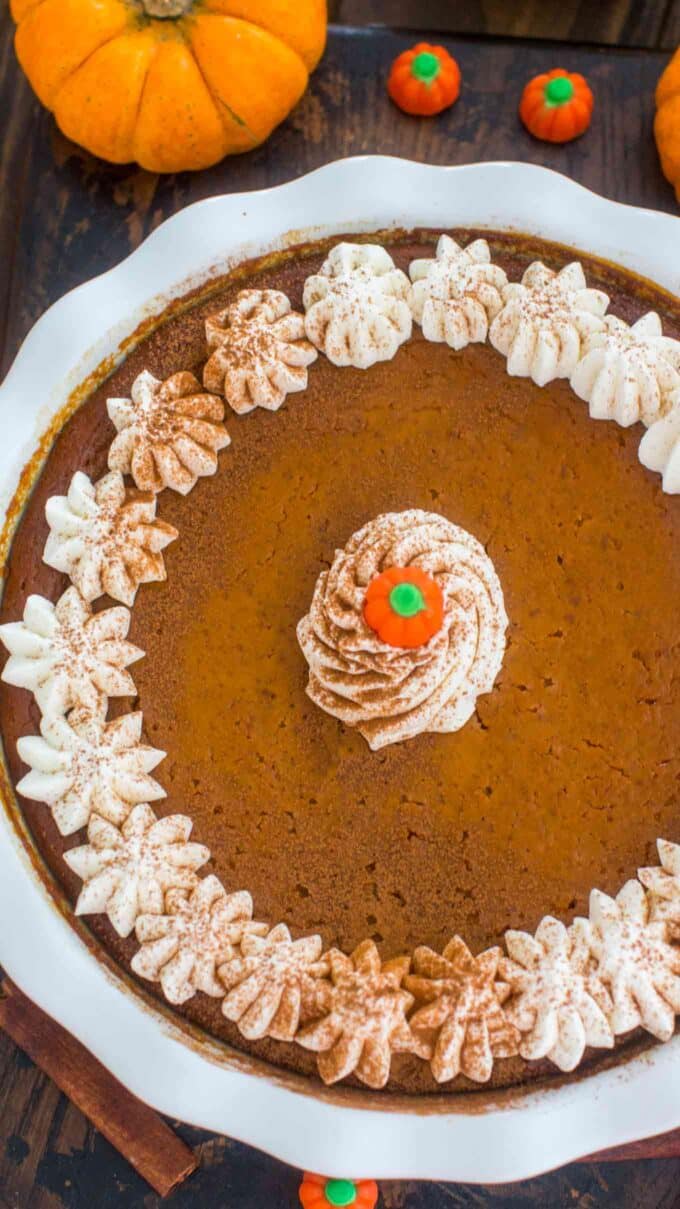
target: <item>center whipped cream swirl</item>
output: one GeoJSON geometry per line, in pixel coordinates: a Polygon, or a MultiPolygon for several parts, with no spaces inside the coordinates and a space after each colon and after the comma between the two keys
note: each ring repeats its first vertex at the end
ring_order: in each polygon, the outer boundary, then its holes
{"type": "Polygon", "coordinates": [[[343,550],[337,550],[331,568],[319,575],[309,612],[298,624],[298,640],[309,666],[308,695],[318,706],[341,721],[358,728],[373,750],[428,732],[450,732],[460,729],[474,712],[477,695],[491,691],[503,659],[507,621],[500,582],[491,561],[481,544],[470,534],[439,515],[416,509],[381,515],[353,534],[343,550]],[[391,568],[418,568],[435,580],[443,596],[443,624],[422,646],[407,648],[387,644],[367,623],[364,612],[367,588],[377,577],[391,568]]]}

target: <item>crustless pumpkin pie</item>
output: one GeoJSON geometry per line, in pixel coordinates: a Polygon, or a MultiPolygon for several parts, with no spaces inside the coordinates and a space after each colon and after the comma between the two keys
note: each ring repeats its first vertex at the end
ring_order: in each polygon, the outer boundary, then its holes
{"type": "Polygon", "coordinates": [[[187,1019],[241,1050],[316,1079],[413,1092],[501,1087],[622,1057],[643,1037],[670,1038],[680,1006],[680,834],[678,800],[680,510],[680,306],[673,298],[616,268],[533,238],[460,230],[326,241],[244,265],[149,334],[62,427],[13,536],[0,615],[6,658],[0,695],[0,731],[18,801],[45,863],[107,954],[187,1019]]]}

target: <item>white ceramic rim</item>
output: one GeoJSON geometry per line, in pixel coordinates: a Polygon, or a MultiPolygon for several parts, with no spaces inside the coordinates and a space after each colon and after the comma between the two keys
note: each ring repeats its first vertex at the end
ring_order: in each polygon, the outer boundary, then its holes
{"type": "MultiPolygon", "coordinates": [[[[450,1097],[451,1111],[429,1111],[423,1099],[393,1107],[389,1097],[313,1095],[283,1084],[276,1074],[246,1072],[210,1044],[200,1049],[100,964],[57,910],[5,811],[0,810],[0,919],[13,921],[0,931],[0,962],[24,992],[82,1041],[131,1091],[164,1113],[247,1142],[295,1166],[338,1176],[425,1179],[494,1183],[525,1178],[585,1154],[680,1126],[680,1036],[614,1069],[521,1096],[506,1095],[481,1111],[475,1097],[450,1097]]],[[[72,391],[148,317],[160,313],[169,301],[243,259],[311,237],[394,227],[485,226],[533,233],[612,260],[680,294],[680,219],[606,200],[553,171],[510,161],[442,168],[388,157],[369,156],[338,161],[274,189],[216,197],[190,206],[163,224],[120,265],[72,291],[50,308],[29,333],[0,391],[0,518],[7,512],[24,467],[72,391]]]]}

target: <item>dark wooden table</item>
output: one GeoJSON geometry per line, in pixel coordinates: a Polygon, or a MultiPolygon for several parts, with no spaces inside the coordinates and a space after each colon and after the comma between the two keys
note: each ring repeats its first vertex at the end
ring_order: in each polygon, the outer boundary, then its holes
{"type": "MultiPolygon", "coordinates": [[[[334,28],[324,61],[298,109],[265,147],[202,174],[161,179],[130,168],[107,168],[65,141],[35,101],[17,69],[11,46],[11,23],[5,8],[0,14],[0,116],[4,135],[0,153],[0,343],[3,369],[8,366],[24,334],[46,306],[70,288],[116,263],[168,215],[193,201],[219,192],[258,188],[292,178],[338,156],[380,152],[445,164],[514,157],[556,168],[611,198],[675,212],[675,201],[659,170],[651,133],[654,85],[672,47],[680,38],[680,3],[675,0],[547,0],[540,4],[496,0],[474,3],[451,0],[335,0],[334,15],[340,20],[390,18],[415,26],[459,28],[466,36],[443,39],[459,60],[464,80],[460,103],[436,120],[413,120],[398,113],[385,98],[384,79],[391,58],[413,40],[403,33],[334,28]],[[558,149],[532,141],[517,123],[516,104],[525,79],[556,64],[586,73],[596,94],[596,117],[586,138],[558,149]],[[492,34],[560,36],[562,43],[500,39],[492,34]]],[[[0,1035],[0,1209],[153,1209],[159,1201],[64,1097],[4,1036],[0,1035]]],[[[519,1185],[486,1189],[469,1186],[399,1183],[382,1185],[381,1209],[451,1209],[455,1206],[570,1206],[576,1209],[671,1209],[680,1207],[680,1160],[580,1165],[519,1185]]],[[[178,1131],[202,1156],[201,1170],[166,1202],[176,1209],[287,1209],[296,1205],[299,1174],[243,1145],[180,1124],[178,1131]]]]}

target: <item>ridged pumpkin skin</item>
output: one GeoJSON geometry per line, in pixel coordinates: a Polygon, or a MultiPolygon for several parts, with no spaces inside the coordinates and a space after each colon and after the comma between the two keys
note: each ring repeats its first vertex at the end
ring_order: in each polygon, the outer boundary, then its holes
{"type": "Polygon", "coordinates": [[[678,202],[680,202],[680,47],[660,77],[656,91],[656,103],[657,109],[654,125],[655,138],[664,175],[674,187],[678,202]]]}
{"type": "Polygon", "coordinates": [[[52,111],[63,133],[94,154],[115,163],[136,162],[154,173],[195,170],[210,166],[227,155],[248,150],[263,142],[299,100],[324,49],[326,32],[326,0],[11,0],[11,11],[17,26],[15,42],[18,59],[40,101],[52,111]]]}

